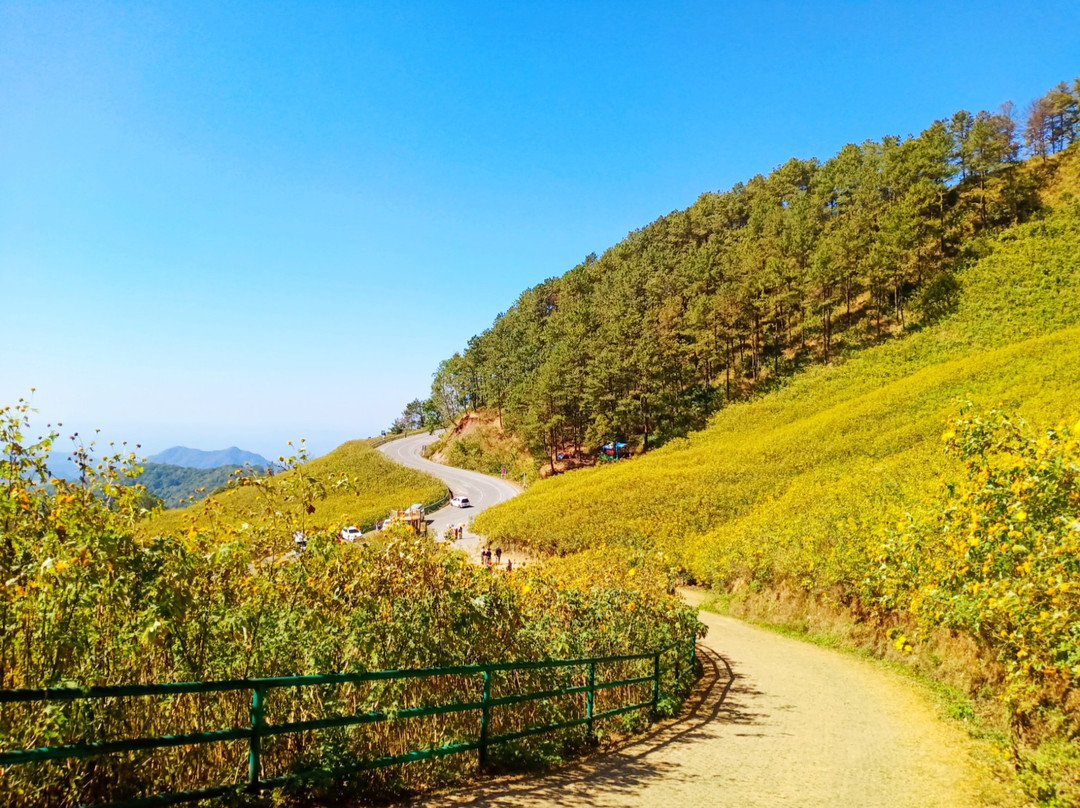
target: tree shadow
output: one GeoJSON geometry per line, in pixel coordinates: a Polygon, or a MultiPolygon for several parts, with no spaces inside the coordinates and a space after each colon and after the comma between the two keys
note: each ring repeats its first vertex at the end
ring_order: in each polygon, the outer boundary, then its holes
{"type": "Polygon", "coordinates": [[[760,725],[767,715],[747,709],[747,704],[762,694],[733,672],[727,660],[711,649],[699,645],[697,650],[704,672],[694,687],[679,716],[653,725],[645,734],[634,736],[587,759],[547,773],[481,778],[452,791],[415,799],[409,806],[459,805],[479,808],[553,804],[572,804],[576,806],[612,805],[620,794],[638,795],[643,787],[654,781],[691,782],[696,776],[685,772],[677,761],[679,747],[715,740],[715,723],[749,727],[760,725]]]}

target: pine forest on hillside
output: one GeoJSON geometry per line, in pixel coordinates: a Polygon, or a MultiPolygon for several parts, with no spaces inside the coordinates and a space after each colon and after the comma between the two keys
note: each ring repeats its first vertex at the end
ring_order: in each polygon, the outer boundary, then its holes
{"type": "Polygon", "coordinates": [[[703,429],[629,462],[552,477],[477,517],[474,527],[495,542],[525,547],[537,554],[630,551],[669,558],[692,580],[710,586],[735,613],[860,646],[958,688],[965,714],[997,729],[1025,786],[1041,806],[1079,805],[1080,578],[1080,154],[1075,147],[1063,153],[1053,209],[1038,220],[1009,228],[987,244],[988,254],[959,272],[956,310],[919,332],[861,352],[840,365],[811,367],[777,390],[724,408],[703,429]]]}
{"type": "Polygon", "coordinates": [[[447,414],[486,405],[543,459],[569,445],[590,449],[615,437],[654,450],[610,467],[583,469],[534,483],[523,495],[479,514],[473,527],[494,542],[548,555],[631,551],[675,563],[686,579],[712,587],[724,609],[868,649],[958,689],[965,713],[999,736],[1027,793],[1041,805],[1079,805],[1080,554],[1080,146],[1076,146],[1078,85],[1059,88],[1030,106],[1024,161],[1008,114],[959,114],[911,139],[849,146],[824,164],[797,161],[654,222],[601,256],[531,290],[436,375],[432,398],[447,414]]]}
{"type": "Polygon", "coordinates": [[[1033,215],[1041,206],[1040,192],[1054,168],[1050,157],[1074,141],[1079,123],[1080,78],[1070,86],[1063,83],[1030,105],[1022,132],[1011,103],[995,113],[961,111],[930,126],[918,136],[850,144],[826,161],[792,159],[766,176],[759,175],[722,193],[704,193],[690,208],[661,217],[602,254],[528,290],[486,331],[470,340],[466,350],[440,363],[432,388],[432,402],[447,420],[466,407],[491,406],[538,458],[550,462],[562,447],[592,448],[616,438],[646,450],[702,426],[720,408],[814,363],[828,363],[848,352],[933,321],[956,305],[957,271],[984,252],[985,236],[1033,215]]]}

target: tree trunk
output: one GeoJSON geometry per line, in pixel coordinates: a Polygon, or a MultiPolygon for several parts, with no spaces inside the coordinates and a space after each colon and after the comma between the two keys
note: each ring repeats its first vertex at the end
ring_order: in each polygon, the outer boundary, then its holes
{"type": "Polygon", "coordinates": [[[648,416],[647,402],[647,398],[643,393],[639,399],[639,406],[641,407],[643,423],[643,430],[642,453],[648,452],[648,439],[650,432],[650,424],[648,416]]]}
{"type": "Polygon", "coordinates": [[[822,314],[822,335],[823,363],[827,364],[830,360],[831,340],[831,307],[828,303],[828,295],[826,287],[823,286],[821,292],[822,314]]]}
{"type": "Polygon", "coordinates": [[[730,336],[728,339],[728,360],[725,367],[725,401],[731,401],[731,365],[734,360],[734,350],[730,336]]]}
{"type": "Polygon", "coordinates": [[[980,185],[981,207],[981,219],[984,229],[987,225],[986,201],[985,180],[985,176],[986,172],[982,171],[980,174],[980,185]]]}
{"type": "Polygon", "coordinates": [[[761,337],[760,333],[761,329],[760,318],[760,314],[755,310],[753,321],[752,338],[752,377],[756,380],[759,374],[759,359],[761,347],[761,337]]]}

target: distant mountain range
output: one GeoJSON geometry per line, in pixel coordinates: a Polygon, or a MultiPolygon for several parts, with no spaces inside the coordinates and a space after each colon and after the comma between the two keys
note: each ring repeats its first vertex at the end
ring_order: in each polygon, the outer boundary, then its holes
{"type": "Polygon", "coordinates": [[[239,467],[247,463],[264,470],[271,462],[260,455],[233,447],[224,450],[206,451],[179,446],[175,446],[147,458],[148,462],[202,469],[216,469],[224,466],[239,467]]]}
{"type": "MultiPolygon", "coordinates": [[[[166,507],[176,507],[189,501],[189,497],[199,500],[225,485],[237,467],[233,464],[207,469],[148,462],[143,464],[144,470],[136,481],[145,486],[150,493],[161,498],[166,507]]],[[[252,469],[261,474],[267,466],[252,463],[252,469]]]]}
{"type": "MultiPolygon", "coordinates": [[[[136,481],[145,485],[150,494],[162,499],[166,507],[175,507],[188,501],[189,496],[200,500],[211,492],[225,485],[234,470],[248,462],[253,473],[262,474],[272,463],[260,455],[233,447],[224,450],[206,451],[177,446],[149,457],[143,465],[144,471],[136,481]]],[[[62,456],[55,456],[48,461],[52,476],[73,480],[79,478],[79,469],[74,463],[62,456]]]]}

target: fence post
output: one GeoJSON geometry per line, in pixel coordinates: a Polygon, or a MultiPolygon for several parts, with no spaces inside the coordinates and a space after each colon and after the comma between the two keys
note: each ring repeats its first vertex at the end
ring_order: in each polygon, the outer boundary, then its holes
{"type": "Polygon", "coordinates": [[[483,688],[479,756],[479,765],[482,771],[487,766],[487,740],[489,733],[490,711],[491,672],[488,668],[483,671],[483,677],[484,683],[483,688]]]}
{"type": "Polygon", "coordinates": [[[660,687],[661,661],[661,654],[658,650],[654,655],[653,659],[654,665],[653,675],[654,679],[653,684],[652,708],[655,714],[658,709],[660,687]]]}
{"type": "Polygon", "coordinates": [[[262,729],[264,725],[264,688],[256,684],[253,688],[250,712],[251,730],[249,753],[249,772],[247,790],[252,791],[258,791],[261,772],[261,745],[262,729]]]}
{"type": "Polygon", "coordinates": [[[596,668],[596,664],[595,660],[590,660],[588,671],[588,679],[586,712],[587,724],[587,734],[590,739],[594,737],[593,723],[596,668]]]}

